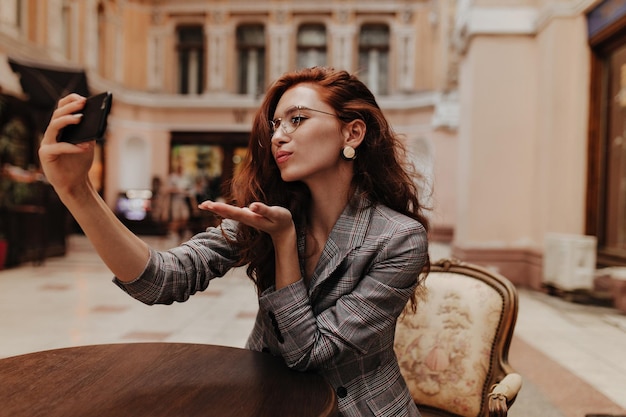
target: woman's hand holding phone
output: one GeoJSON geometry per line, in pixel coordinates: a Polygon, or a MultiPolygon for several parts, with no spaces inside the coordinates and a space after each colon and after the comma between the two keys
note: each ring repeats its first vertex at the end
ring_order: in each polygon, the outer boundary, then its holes
{"type": "Polygon", "coordinates": [[[46,177],[55,189],[61,200],[71,213],[74,219],[91,242],[99,255],[115,276],[122,280],[131,281],[139,275],[148,261],[150,254],[148,246],[131,232],[116,216],[91,183],[88,174],[93,161],[95,140],[74,144],[58,140],[60,132],[68,126],[77,124],[81,121],[86,99],[76,94],[70,94],[60,100],[45,132],[39,151],[40,161],[46,177]]]}
{"type": "Polygon", "coordinates": [[[104,92],[92,96],[86,99],[83,107],[80,113],[82,116],[77,124],[72,124],[68,125],[61,130],[56,140],[75,144],[102,138],[106,130],[108,117],[112,102],[112,93],[108,92],[104,92]]]}
{"type": "Polygon", "coordinates": [[[45,132],[39,150],[39,156],[43,171],[47,179],[53,186],[60,196],[65,192],[74,193],[80,187],[89,185],[88,173],[93,161],[95,140],[76,144],[56,141],[64,127],[79,124],[83,117],[81,112],[87,99],[73,92],[60,100],[56,109],[53,113],[51,119],[45,132]]]}

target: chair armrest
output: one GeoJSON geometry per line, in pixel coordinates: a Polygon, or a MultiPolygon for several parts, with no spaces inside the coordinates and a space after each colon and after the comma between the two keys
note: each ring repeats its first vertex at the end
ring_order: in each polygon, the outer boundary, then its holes
{"type": "Polygon", "coordinates": [[[497,384],[492,387],[488,400],[489,412],[489,417],[506,417],[508,412],[508,406],[517,395],[522,386],[522,377],[516,373],[512,373],[507,375],[497,384]]]}

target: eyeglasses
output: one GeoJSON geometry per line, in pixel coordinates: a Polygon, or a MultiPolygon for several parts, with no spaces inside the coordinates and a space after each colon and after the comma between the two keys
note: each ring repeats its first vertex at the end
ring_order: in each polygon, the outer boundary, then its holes
{"type": "Polygon", "coordinates": [[[290,134],[294,132],[299,126],[303,118],[301,111],[304,110],[316,112],[340,118],[336,114],[314,109],[299,105],[294,108],[288,112],[284,119],[282,118],[277,118],[273,120],[269,120],[271,135],[273,136],[280,125],[286,134],[290,134]]]}

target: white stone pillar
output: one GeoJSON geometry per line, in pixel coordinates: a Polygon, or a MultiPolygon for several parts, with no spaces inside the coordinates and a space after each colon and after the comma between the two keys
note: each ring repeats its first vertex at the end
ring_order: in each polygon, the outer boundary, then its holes
{"type": "Polygon", "coordinates": [[[79,5],[76,1],[68,4],[69,10],[69,27],[64,28],[66,38],[67,36],[66,47],[70,49],[65,51],[66,57],[73,62],[78,63],[80,59],[80,49],[81,37],[79,34],[78,29],[80,26],[80,20],[79,5]]]}
{"type": "Polygon", "coordinates": [[[414,28],[406,25],[400,26],[393,26],[392,31],[394,38],[394,45],[396,49],[395,55],[397,63],[395,69],[396,73],[397,85],[398,90],[405,92],[410,92],[414,90],[415,70],[416,38],[416,32],[414,28]]]}
{"type": "Polygon", "coordinates": [[[113,37],[114,64],[113,66],[114,70],[113,76],[115,81],[122,84],[124,75],[123,71],[125,66],[124,63],[124,54],[125,50],[124,45],[124,26],[121,20],[121,12],[120,15],[116,16],[113,21],[114,30],[113,37]]]}
{"type": "Polygon", "coordinates": [[[206,25],[205,29],[207,41],[206,51],[207,59],[207,87],[208,91],[215,92],[224,91],[226,88],[226,73],[228,61],[227,58],[227,45],[229,28],[223,25],[206,25]]]}
{"type": "Polygon", "coordinates": [[[63,25],[63,0],[49,0],[47,6],[48,10],[47,19],[48,17],[47,26],[47,41],[48,49],[53,56],[62,57],[63,45],[63,36],[65,32],[63,25]]]}
{"type": "Polygon", "coordinates": [[[159,92],[164,90],[164,52],[164,45],[167,34],[167,30],[159,26],[150,28],[147,50],[147,86],[150,91],[155,91],[159,92]]]}
{"type": "Polygon", "coordinates": [[[88,70],[97,71],[98,65],[98,51],[99,47],[98,36],[98,4],[97,0],[85,0],[85,18],[84,35],[85,39],[84,46],[85,60],[84,64],[88,70]]]}
{"type": "Polygon", "coordinates": [[[269,42],[268,42],[270,69],[269,79],[270,83],[278,78],[289,69],[291,58],[290,52],[292,49],[292,44],[290,43],[293,33],[293,28],[289,25],[281,25],[269,25],[268,30],[269,42]]]}
{"type": "Polygon", "coordinates": [[[356,48],[355,41],[356,27],[345,25],[331,25],[329,28],[329,36],[330,44],[332,47],[332,59],[330,65],[337,69],[341,69],[351,72],[353,69],[353,63],[354,59],[353,55],[356,48]]]}

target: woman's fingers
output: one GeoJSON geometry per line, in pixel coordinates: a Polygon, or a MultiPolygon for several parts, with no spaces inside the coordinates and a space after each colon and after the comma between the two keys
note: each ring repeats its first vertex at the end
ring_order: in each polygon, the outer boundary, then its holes
{"type": "Polygon", "coordinates": [[[53,113],[50,121],[42,139],[42,144],[49,144],[56,143],[59,132],[66,126],[72,124],[78,124],[82,118],[80,111],[84,106],[86,99],[78,94],[73,93],[61,99],[57,107],[53,113]]]}
{"type": "Polygon", "coordinates": [[[69,125],[79,123],[82,116],[80,112],[85,103],[85,98],[77,94],[71,94],[59,100],[58,107],[54,112],[47,127],[38,151],[39,158],[45,176],[59,194],[72,190],[88,181],[88,173],[93,160],[95,141],[85,142],[77,145],[64,142],[57,142],[57,138],[62,129],[69,125]]]}
{"type": "Polygon", "coordinates": [[[199,205],[199,209],[208,210],[222,217],[240,221],[247,223],[252,220],[260,219],[262,216],[253,212],[247,208],[241,208],[234,206],[228,204],[210,201],[205,201],[199,205]]]}
{"type": "Polygon", "coordinates": [[[49,161],[57,159],[60,155],[65,154],[79,154],[87,152],[94,146],[94,141],[87,142],[83,142],[78,144],[73,144],[65,142],[55,142],[50,145],[44,144],[42,141],[42,145],[39,149],[39,153],[40,159],[44,160],[49,161]]]}
{"type": "Polygon", "coordinates": [[[291,213],[286,208],[278,206],[268,206],[265,204],[259,202],[255,202],[249,205],[249,210],[264,217],[278,225],[287,223],[287,224],[291,223],[292,219],[291,213]]]}
{"type": "Polygon", "coordinates": [[[86,98],[78,94],[74,93],[70,93],[59,100],[57,108],[62,107],[69,103],[76,102],[83,102],[87,99],[86,98]]]}
{"type": "Polygon", "coordinates": [[[222,217],[238,221],[271,234],[282,229],[292,225],[292,218],[290,213],[286,208],[275,206],[271,207],[264,204],[256,202],[247,207],[242,208],[223,203],[209,201],[205,201],[199,205],[199,209],[208,210],[222,217]]]}

